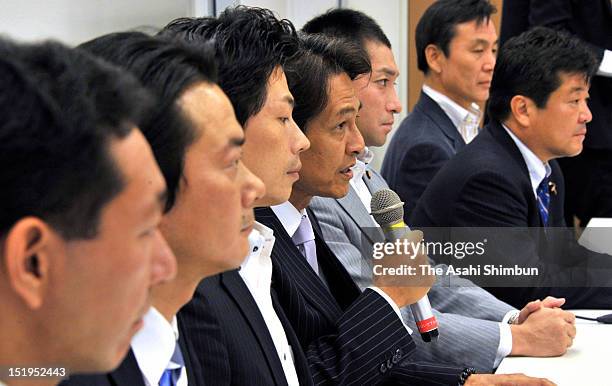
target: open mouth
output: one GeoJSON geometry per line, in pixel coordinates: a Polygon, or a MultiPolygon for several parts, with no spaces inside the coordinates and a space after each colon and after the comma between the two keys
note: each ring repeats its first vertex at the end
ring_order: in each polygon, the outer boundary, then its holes
{"type": "Polygon", "coordinates": [[[352,168],[354,165],[354,164],[344,169],[340,170],[340,174],[341,174],[347,178],[349,179],[353,177],[353,173],[352,168]]]}

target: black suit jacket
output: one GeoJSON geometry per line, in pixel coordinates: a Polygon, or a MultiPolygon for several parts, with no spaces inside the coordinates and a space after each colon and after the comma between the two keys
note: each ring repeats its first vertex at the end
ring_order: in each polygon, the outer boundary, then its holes
{"type": "MultiPolygon", "coordinates": [[[[131,348],[117,369],[109,373],[80,375],[76,374],[59,384],[62,386],[145,386],[144,380],[136,359],[131,348]]],[[[206,385],[202,377],[201,371],[201,367],[195,354],[194,347],[190,342],[190,338],[184,335],[185,331],[179,318],[178,322],[179,328],[179,342],[185,363],[189,385],[202,386],[206,385]]]]}
{"type": "MultiPolygon", "coordinates": [[[[612,5],[610,0],[514,0],[504,1],[500,39],[501,44],[511,37],[519,34],[534,26],[544,26],[568,32],[585,41],[591,48],[600,63],[603,58],[605,48],[612,51],[612,5]]],[[[595,76],[591,83],[589,106],[593,115],[593,120],[587,125],[588,132],[583,145],[588,148],[612,150],[612,77],[595,76]]]]}
{"type": "MultiPolygon", "coordinates": [[[[191,302],[184,306],[179,314],[198,354],[206,383],[212,385],[287,385],[281,363],[269,331],[256,303],[237,270],[233,270],[204,279],[199,285],[191,302]]],[[[273,304],[284,328],[289,343],[292,348],[295,366],[301,384],[306,385],[312,384],[305,356],[290,324],[273,296],[273,304]]]]}
{"type": "Polygon", "coordinates": [[[465,142],[450,119],[434,100],[422,92],[419,99],[412,112],[405,118],[391,140],[382,164],[381,173],[391,189],[395,191],[404,202],[404,218],[407,224],[409,217],[426,187],[440,169],[454,154],[465,146],[465,142]]]}
{"type": "Polygon", "coordinates": [[[387,381],[396,384],[455,384],[462,369],[450,367],[414,363],[407,361],[401,364],[415,349],[415,344],[392,307],[378,294],[370,289],[361,292],[341,264],[323,241],[316,217],[310,212],[317,245],[317,256],[320,269],[326,279],[328,288],[312,269],[293,243],[282,224],[270,208],[256,208],[256,220],[272,229],[276,239],[272,253],[273,269],[273,287],[278,295],[280,303],[289,319],[308,358],[311,372],[315,384],[346,384],[368,385],[387,381]]]}
{"type": "MultiPolygon", "coordinates": [[[[529,301],[549,295],[567,298],[566,306],[570,308],[608,308],[612,306],[612,288],[567,288],[574,283],[583,282],[586,267],[600,266],[609,268],[611,256],[594,253],[578,245],[565,227],[563,214],[564,184],[562,175],[556,161],[550,161],[552,172],[550,179],[555,185],[556,194],[552,191],[549,212],[549,225],[554,228],[544,231],[526,164],[518,148],[503,127],[498,122],[491,122],[477,137],[442,168],[425,191],[411,218],[412,225],[419,227],[514,227],[506,231],[491,229],[492,242],[488,244],[486,258],[496,258],[488,263],[518,264],[525,267],[537,267],[540,273],[537,279],[544,283],[562,283],[563,287],[544,286],[517,288],[487,288],[499,298],[519,308],[529,301]],[[510,261],[500,261],[496,259],[507,259],[510,261]]],[[[437,234],[434,238],[446,239],[449,233],[429,231],[425,234],[437,234]]]]}

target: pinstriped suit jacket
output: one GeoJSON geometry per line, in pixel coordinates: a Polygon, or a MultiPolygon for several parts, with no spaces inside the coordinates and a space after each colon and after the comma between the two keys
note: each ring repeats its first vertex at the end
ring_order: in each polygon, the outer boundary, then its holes
{"type": "Polygon", "coordinates": [[[272,253],[273,269],[273,287],[278,295],[280,303],[289,319],[307,355],[314,384],[368,385],[382,382],[393,374],[393,384],[455,384],[462,369],[425,364],[416,364],[405,360],[415,349],[414,342],[390,305],[373,290],[366,290],[362,293],[322,239],[316,217],[311,217],[315,234],[319,267],[325,277],[329,287],[322,282],[295,246],[279,220],[270,208],[257,208],[255,212],[257,221],[273,229],[276,240],[272,253]]]}
{"type": "MultiPolygon", "coordinates": [[[[512,307],[497,299],[486,291],[466,280],[455,277],[451,279],[447,277],[447,281],[439,279],[428,294],[435,315],[440,325],[440,337],[436,344],[426,343],[419,339],[415,339],[417,346],[417,357],[423,360],[475,367],[480,371],[492,371],[499,342],[499,328],[498,323],[512,307]],[[452,288],[447,285],[452,282],[452,288]]],[[[348,195],[340,199],[315,197],[309,206],[318,218],[323,236],[329,246],[359,286],[364,288],[372,284],[372,270],[371,265],[372,245],[375,240],[374,228],[375,224],[352,186],[348,195]]],[[[375,171],[369,168],[369,173],[363,178],[371,193],[388,187],[383,178],[375,171]]],[[[416,325],[408,306],[401,310],[404,320],[411,328],[416,329],[416,325]]]]}

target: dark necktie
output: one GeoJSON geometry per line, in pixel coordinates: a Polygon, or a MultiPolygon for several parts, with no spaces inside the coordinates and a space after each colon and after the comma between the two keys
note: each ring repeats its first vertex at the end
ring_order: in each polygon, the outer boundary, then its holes
{"type": "Polygon", "coordinates": [[[549,212],[550,197],[549,186],[549,178],[545,177],[538,186],[537,191],[537,199],[538,207],[541,219],[544,226],[546,227],[548,226],[549,212]]]}

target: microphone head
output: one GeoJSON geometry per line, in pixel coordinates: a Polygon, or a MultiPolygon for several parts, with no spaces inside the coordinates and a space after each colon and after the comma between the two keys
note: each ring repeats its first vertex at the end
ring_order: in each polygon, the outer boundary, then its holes
{"type": "Polygon", "coordinates": [[[404,214],[404,204],[396,193],[390,189],[381,189],[373,194],[371,200],[371,213],[377,223],[382,227],[402,221],[404,214]]]}

